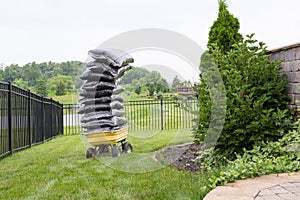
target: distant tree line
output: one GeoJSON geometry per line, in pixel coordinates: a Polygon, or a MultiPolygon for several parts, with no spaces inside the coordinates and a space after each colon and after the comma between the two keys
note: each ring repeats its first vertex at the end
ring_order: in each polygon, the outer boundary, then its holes
{"type": "Polygon", "coordinates": [[[168,83],[166,79],[162,77],[160,73],[156,71],[150,71],[146,69],[142,68],[134,67],[133,69],[129,71],[123,76],[121,81],[120,82],[121,85],[125,86],[128,91],[133,92],[140,96],[144,97],[151,96],[160,95],[164,93],[174,92],[175,93],[177,92],[177,88],[181,86],[192,86],[192,83],[189,81],[183,81],[178,78],[178,76],[174,76],[172,83],[168,83]]]}
{"type": "Polygon", "coordinates": [[[72,90],[80,88],[82,81],[78,79],[78,75],[84,70],[84,63],[77,61],[70,61],[66,62],[59,63],[51,62],[47,62],[39,63],[33,62],[20,66],[16,64],[12,64],[6,67],[0,68],[0,80],[8,82],[9,81],[18,86],[23,88],[28,89],[43,96],[54,95],[64,95],[68,93],[72,92],[72,90]]]}
{"type": "Polygon", "coordinates": [[[169,85],[165,78],[163,78],[159,72],[155,71],[148,71],[147,69],[134,67],[134,68],[126,73],[122,78],[120,82],[120,84],[125,85],[126,89],[137,94],[137,95],[146,97],[147,96],[152,96],[159,92],[161,93],[165,93],[170,91],[169,85]]]}
{"type": "MultiPolygon", "coordinates": [[[[22,66],[14,64],[0,68],[0,81],[8,82],[9,81],[18,86],[26,89],[30,89],[31,91],[43,96],[64,95],[78,90],[82,86],[83,81],[79,79],[79,75],[85,70],[85,63],[78,61],[70,61],[59,63],[51,62],[44,62],[40,63],[32,62],[22,66]]],[[[137,67],[133,67],[133,69],[127,72],[120,81],[121,85],[125,86],[128,91],[135,93],[140,96],[146,97],[147,96],[153,96],[159,93],[176,92],[178,86],[188,86],[192,83],[185,81],[181,81],[176,75],[171,84],[156,71],[150,71],[146,69],[137,67]]]]}

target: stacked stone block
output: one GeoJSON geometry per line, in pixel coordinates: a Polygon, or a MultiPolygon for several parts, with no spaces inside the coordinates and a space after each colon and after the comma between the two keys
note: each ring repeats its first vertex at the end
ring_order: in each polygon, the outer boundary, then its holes
{"type": "Polygon", "coordinates": [[[289,108],[294,110],[299,108],[300,106],[300,43],[296,44],[295,44],[280,48],[272,50],[269,51],[271,61],[280,60],[282,60],[281,66],[280,73],[286,75],[286,80],[288,80],[288,85],[287,89],[289,96],[292,99],[289,103],[289,108]]]}

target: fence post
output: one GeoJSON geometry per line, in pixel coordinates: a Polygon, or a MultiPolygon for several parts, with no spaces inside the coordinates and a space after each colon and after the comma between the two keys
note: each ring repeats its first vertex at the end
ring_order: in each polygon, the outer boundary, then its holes
{"type": "Polygon", "coordinates": [[[54,99],[50,98],[50,110],[51,108],[50,115],[50,139],[52,139],[53,135],[53,100],[54,99]]]}
{"type": "Polygon", "coordinates": [[[8,148],[11,155],[12,153],[12,84],[10,81],[8,87],[8,148]]]}
{"type": "Polygon", "coordinates": [[[30,148],[32,144],[31,133],[31,92],[32,91],[28,90],[28,120],[27,118],[28,122],[28,136],[29,146],[30,148]]]}
{"type": "Polygon", "coordinates": [[[42,119],[42,139],[43,141],[42,142],[46,141],[45,140],[45,118],[44,120],[45,116],[44,118],[45,110],[44,101],[44,97],[41,97],[41,108],[42,112],[41,110],[42,116],[41,115],[42,119]]]}
{"type": "Polygon", "coordinates": [[[164,128],[164,124],[163,119],[164,121],[163,112],[163,97],[160,98],[161,112],[161,130],[165,129],[164,128]]]}
{"type": "Polygon", "coordinates": [[[60,121],[59,119],[60,123],[59,121],[60,125],[59,125],[61,130],[61,134],[64,135],[64,119],[63,119],[64,105],[62,104],[60,104],[60,121]]]}

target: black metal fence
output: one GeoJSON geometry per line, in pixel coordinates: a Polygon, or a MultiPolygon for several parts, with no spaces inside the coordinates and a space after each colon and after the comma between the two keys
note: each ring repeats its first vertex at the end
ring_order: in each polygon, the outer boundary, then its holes
{"type": "Polygon", "coordinates": [[[80,116],[77,112],[80,107],[80,105],[76,104],[64,104],[63,107],[64,113],[63,117],[64,131],[64,135],[71,135],[78,134],[83,131],[82,126],[81,128],[80,122],[81,114],[80,116]]]}
{"type": "Polygon", "coordinates": [[[4,82],[0,82],[0,158],[19,150],[27,148],[32,145],[41,143],[63,133],[63,106],[58,102],[32,93],[28,90],[23,89],[9,83],[4,82]]]}
{"type": "MultiPolygon", "coordinates": [[[[125,101],[124,103],[126,113],[125,117],[128,121],[129,130],[133,131],[146,130],[170,130],[187,129],[191,129],[193,125],[193,120],[196,116],[198,108],[197,100],[193,99],[179,100],[166,100],[163,99],[159,100],[125,101]]],[[[80,125],[80,120],[81,116],[77,112],[79,105],[75,104],[68,104],[64,106],[64,134],[68,135],[72,134],[76,134],[81,133],[82,129],[80,125]]]]}

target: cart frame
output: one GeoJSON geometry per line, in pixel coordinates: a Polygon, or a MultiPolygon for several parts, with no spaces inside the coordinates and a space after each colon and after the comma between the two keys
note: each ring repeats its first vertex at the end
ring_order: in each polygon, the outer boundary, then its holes
{"type": "Polygon", "coordinates": [[[92,147],[88,148],[87,152],[86,153],[86,158],[89,158],[94,157],[101,154],[109,151],[109,147],[111,150],[113,158],[121,155],[121,153],[131,153],[132,149],[132,145],[128,142],[126,142],[126,140],[128,133],[128,127],[126,127],[115,131],[108,131],[98,132],[87,134],[85,134],[87,141],[92,147]],[[118,143],[122,143],[119,146],[118,143]],[[121,150],[122,147],[122,152],[121,150]]]}

